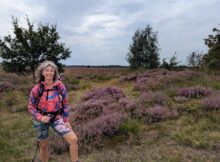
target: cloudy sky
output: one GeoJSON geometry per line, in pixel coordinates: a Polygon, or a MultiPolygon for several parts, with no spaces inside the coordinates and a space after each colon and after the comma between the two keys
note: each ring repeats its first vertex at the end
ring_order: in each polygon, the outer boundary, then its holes
{"type": "Polygon", "coordinates": [[[44,24],[47,23],[57,25],[57,29],[61,37],[61,41],[65,43],[65,47],[72,49],[71,58],[63,62],[67,65],[127,65],[126,56],[129,50],[129,46],[132,42],[132,36],[137,29],[143,29],[148,24],[152,25],[153,30],[158,32],[158,37],[160,52],[160,58],[170,58],[176,52],[178,60],[182,64],[186,64],[186,58],[190,52],[198,50],[199,51],[207,52],[207,48],[204,44],[204,39],[210,34],[212,34],[212,28],[217,27],[220,22],[220,0],[131,0],[61,0],[0,0],[0,38],[11,33],[12,33],[12,21],[11,16],[17,17],[20,21],[20,26],[25,26],[25,16],[27,15],[36,25],[40,22],[44,24]]]}

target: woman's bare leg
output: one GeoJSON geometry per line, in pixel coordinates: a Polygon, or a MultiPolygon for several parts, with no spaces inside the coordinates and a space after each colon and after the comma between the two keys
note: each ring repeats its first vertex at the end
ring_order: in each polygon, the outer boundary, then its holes
{"type": "Polygon", "coordinates": [[[45,140],[41,140],[40,143],[40,158],[42,162],[48,162],[48,141],[46,138],[45,140]]]}
{"type": "Polygon", "coordinates": [[[66,141],[70,144],[70,151],[71,161],[73,162],[77,162],[78,160],[78,150],[77,137],[73,131],[70,132],[63,136],[66,141]]]}

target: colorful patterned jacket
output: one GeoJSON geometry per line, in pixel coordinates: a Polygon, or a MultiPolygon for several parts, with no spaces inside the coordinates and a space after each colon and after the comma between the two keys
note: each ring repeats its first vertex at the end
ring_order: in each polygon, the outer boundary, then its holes
{"type": "MultiPolygon", "coordinates": [[[[69,109],[67,96],[67,92],[65,86],[60,81],[56,81],[53,85],[53,91],[49,91],[47,94],[47,91],[44,91],[42,96],[40,98],[39,105],[38,103],[38,108],[42,110],[44,112],[54,112],[58,111],[61,106],[63,106],[63,115],[64,122],[68,122],[69,120],[69,116],[68,118],[69,113],[69,109]],[[59,87],[58,88],[58,91],[57,91],[55,86],[59,87]]],[[[39,99],[40,84],[38,84],[32,89],[29,100],[28,109],[29,111],[36,120],[41,121],[42,115],[42,114],[37,111],[37,103],[39,99]]],[[[41,84],[44,84],[44,90],[45,90],[49,89],[45,82],[41,82],[41,84]]],[[[57,118],[63,117],[60,115],[58,115],[57,118]]]]}

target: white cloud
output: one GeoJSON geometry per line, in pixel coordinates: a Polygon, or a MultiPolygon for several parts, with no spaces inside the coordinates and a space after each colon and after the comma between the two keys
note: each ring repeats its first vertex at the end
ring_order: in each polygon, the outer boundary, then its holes
{"type": "Polygon", "coordinates": [[[14,17],[19,19],[19,22],[21,26],[25,26],[26,25],[26,21],[25,19],[27,15],[31,20],[37,20],[46,13],[46,9],[44,6],[34,3],[30,3],[30,1],[26,1],[8,0],[0,0],[0,18],[1,16],[0,22],[1,26],[0,27],[0,35],[5,37],[6,33],[11,33],[12,23],[11,24],[12,20],[11,17],[14,16],[14,17]]]}

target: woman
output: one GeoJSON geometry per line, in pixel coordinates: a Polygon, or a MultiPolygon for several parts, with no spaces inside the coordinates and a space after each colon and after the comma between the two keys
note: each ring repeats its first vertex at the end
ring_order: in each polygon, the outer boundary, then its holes
{"type": "Polygon", "coordinates": [[[34,127],[37,130],[40,149],[40,157],[42,162],[48,162],[48,138],[47,140],[49,130],[49,126],[51,127],[70,144],[70,154],[72,162],[78,162],[78,151],[77,138],[70,125],[68,116],[69,112],[68,102],[66,89],[62,82],[58,80],[58,73],[57,66],[53,62],[49,61],[44,61],[37,69],[37,80],[38,84],[32,89],[30,96],[28,108],[29,111],[32,115],[34,119],[34,127]]]}

